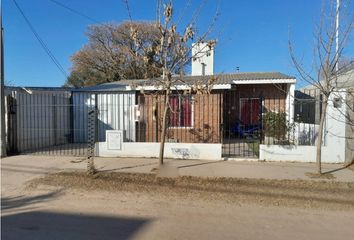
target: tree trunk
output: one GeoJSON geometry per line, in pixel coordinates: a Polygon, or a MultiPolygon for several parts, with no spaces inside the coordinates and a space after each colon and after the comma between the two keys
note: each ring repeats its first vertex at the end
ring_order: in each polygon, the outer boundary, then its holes
{"type": "Polygon", "coordinates": [[[322,174],[321,158],[322,154],[323,135],[325,119],[326,117],[326,113],[328,104],[328,100],[327,96],[324,95],[324,99],[322,103],[322,111],[320,119],[320,123],[318,133],[318,138],[316,146],[316,160],[317,172],[318,174],[322,174]]]}
{"type": "Polygon", "coordinates": [[[165,107],[163,115],[162,124],[162,130],[160,144],[159,161],[160,167],[162,164],[163,166],[164,156],[165,138],[167,126],[167,119],[169,108],[169,90],[166,90],[165,103],[165,107]]]}
{"type": "Polygon", "coordinates": [[[92,175],[96,173],[97,171],[94,165],[94,157],[90,157],[88,158],[87,167],[87,174],[92,175]]]}

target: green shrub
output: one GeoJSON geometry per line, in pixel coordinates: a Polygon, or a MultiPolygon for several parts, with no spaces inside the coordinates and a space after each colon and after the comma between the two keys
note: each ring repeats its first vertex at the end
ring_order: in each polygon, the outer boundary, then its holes
{"type": "Polygon", "coordinates": [[[278,112],[280,113],[270,111],[266,113],[263,117],[263,123],[264,135],[268,137],[272,137],[281,140],[285,139],[287,133],[290,129],[288,126],[286,118],[286,113],[284,112],[278,112]]]}

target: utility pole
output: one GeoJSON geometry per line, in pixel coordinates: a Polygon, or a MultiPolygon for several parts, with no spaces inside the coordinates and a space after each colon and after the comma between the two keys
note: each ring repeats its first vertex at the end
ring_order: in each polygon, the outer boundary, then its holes
{"type": "Polygon", "coordinates": [[[336,64],[335,68],[337,74],[338,73],[339,67],[339,36],[339,18],[340,4],[340,0],[337,0],[336,7],[336,51],[335,58],[336,64]]]}
{"type": "Polygon", "coordinates": [[[4,66],[3,37],[2,16],[2,0],[0,0],[0,51],[0,73],[1,77],[0,88],[0,157],[2,157],[6,156],[6,152],[5,127],[5,104],[4,83],[4,66]]]}

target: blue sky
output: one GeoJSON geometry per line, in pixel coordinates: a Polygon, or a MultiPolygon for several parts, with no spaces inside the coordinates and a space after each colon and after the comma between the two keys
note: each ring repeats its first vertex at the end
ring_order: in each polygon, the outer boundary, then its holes
{"type": "MultiPolygon", "coordinates": [[[[210,37],[219,39],[215,54],[215,72],[235,72],[236,66],[240,67],[241,72],[277,71],[287,74],[297,76],[289,56],[288,41],[290,27],[293,42],[299,56],[303,57],[303,64],[311,65],[312,49],[314,38],[313,28],[319,18],[322,1],[318,0],[266,0],[220,0],[220,16],[216,24],[215,31],[210,37]]],[[[46,54],[27,26],[12,0],[3,0],[3,24],[5,36],[5,81],[11,85],[28,86],[60,86],[65,82],[65,78],[46,54]]],[[[47,45],[64,68],[69,74],[71,65],[70,57],[86,43],[87,39],[84,33],[92,22],[58,6],[49,0],[16,0],[47,45]]],[[[123,0],[56,0],[100,22],[119,22],[129,19],[123,0]]],[[[155,5],[156,0],[130,0],[130,6],[133,20],[154,20],[156,16],[155,5]]],[[[217,1],[209,0],[203,8],[198,23],[198,29],[202,32],[209,24],[216,10],[217,1]]],[[[185,22],[193,12],[200,5],[200,1],[191,0],[191,4],[187,9],[183,18],[185,22]]],[[[178,0],[175,4],[175,15],[181,13],[186,1],[178,0]]],[[[345,52],[346,56],[354,56],[354,48],[349,45],[345,52]]],[[[299,85],[304,85],[299,78],[299,85]]]]}

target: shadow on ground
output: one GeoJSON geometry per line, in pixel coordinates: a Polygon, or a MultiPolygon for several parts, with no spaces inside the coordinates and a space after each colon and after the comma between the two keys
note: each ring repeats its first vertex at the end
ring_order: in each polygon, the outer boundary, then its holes
{"type": "Polygon", "coordinates": [[[69,240],[74,239],[88,239],[92,240],[99,239],[126,239],[130,238],[150,220],[141,218],[115,217],[80,214],[75,214],[37,211],[29,212],[15,214],[2,217],[2,222],[1,235],[3,239],[19,239],[26,240],[30,239],[43,240],[52,239],[50,240],[61,239],[69,240]]]}
{"type": "Polygon", "coordinates": [[[344,167],[337,168],[332,170],[324,171],[323,174],[329,174],[337,172],[348,168],[347,166],[342,166],[344,167]]]}
{"type": "Polygon", "coordinates": [[[54,191],[49,193],[33,196],[31,196],[27,197],[22,195],[13,197],[2,197],[1,200],[1,210],[4,211],[13,210],[19,208],[25,207],[38,203],[42,202],[46,202],[54,199],[61,195],[61,191],[54,191]]]}
{"type": "Polygon", "coordinates": [[[176,168],[182,169],[180,168],[183,168],[194,167],[203,165],[214,164],[225,162],[225,160],[220,160],[222,161],[211,161],[198,163],[192,164],[181,165],[176,168]]]}
{"type": "Polygon", "coordinates": [[[150,166],[157,165],[157,163],[147,163],[143,164],[136,164],[128,166],[121,167],[112,169],[100,169],[99,172],[110,172],[124,170],[137,168],[141,167],[150,166]]]}
{"type": "MultiPolygon", "coordinates": [[[[100,169],[99,172],[111,172],[123,170],[131,169],[149,166],[157,166],[159,165],[158,162],[152,162],[154,163],[135,164],[118,168],[108,169],[100,169]]],[[[223,162],[225,162],[225,160],[217,161],[211,161],[201,162],[189,164],[184,163],[183,160],[179,160],[174,163],[178,165],[174,166],[179,169],[193,167],[211,164],[215,164],[223,162]]],[[[165,161],[165,165],[168,164],[173,165],[172,163],[167,161],[166,163],[165,161]]]]}

